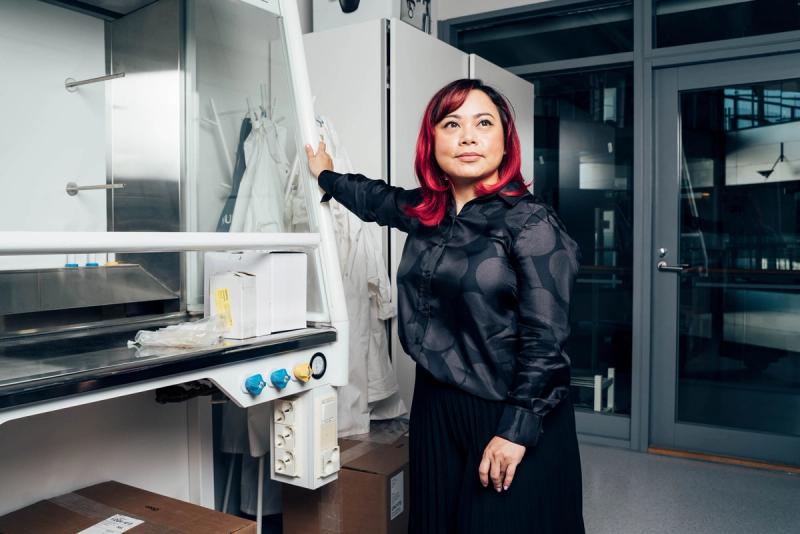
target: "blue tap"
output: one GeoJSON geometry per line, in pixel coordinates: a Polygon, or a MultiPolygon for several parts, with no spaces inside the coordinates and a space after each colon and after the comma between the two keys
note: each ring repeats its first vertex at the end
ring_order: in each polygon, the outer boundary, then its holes
{"type": "Polygon", "coordinates": [[[266,382],[261,374],[256,374],[249,377],[245,380],[245,388],[249,394],[255,397],[256,396],[260,395],[266,385],[266,382]]]}
{"type": "Polygon", "coordinates": [[[271,373],[270,380],[274,387],[280,390],[286,387],[289,382],[291,378],[287,370],[282,368],[271,373]]]}

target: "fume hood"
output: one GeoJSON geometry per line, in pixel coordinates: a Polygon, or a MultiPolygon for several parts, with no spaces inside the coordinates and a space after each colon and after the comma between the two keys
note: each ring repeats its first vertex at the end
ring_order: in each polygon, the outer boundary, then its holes
{"type": "MultiPolygon", "coordinates": [[[[330,216],[304,161],[303,145],[317,138],[296,2],[281,0],[184,0],[79,2],[12,0],[0,6],[0,47],[3,51],[4,128],[0,135],[2,197],[0,215],[0,437],[1,502],[7,511],[38,497],[17,492],[18,487],[36,488],[45,466],[20,454],[21,447],[36,455],[23,436],[40,431],[45,420],[72,421],[113,402],[127,403],[156,388],[196,381],[208,381],[239,407],[261,406],[280,398],[303,404],[305,395],[324,404],[336,399],[332,387],[347,382],[347,318],[330,216]],[[137,331],[201,318],[203,310],[203,253],[207,251],[305,252],[308,259],[306,327],[209,347],[142,352],[127,345],[137,331]],[[282,224],[286,213],[260,213],[277,222],[270,226],[254,224],[218,231],[231,201],[237,209],[259,198],[234,183],[243,123],[263,134],[261,183],[281,194],[292,180],[291,203],[302,224],[282,224]],[[318,365],[324,358],[324,371],[298,380],[291,373],[299,364],[318,365]],[[281,369],[290,376],[282,388],[269,381],[270,374],[281,369]],[[252,387],[254,377],[267,377],[261,389],[252,387]]],[[[160,423],[173,429],[163,434],[165,448],[189,444],[190,462],[199,462],[192,471],[150,450],[153,465],[126,474],[131,484],[150,473],[148,489],[209,504],[208,459],[193,439],[185,416],[167,424],[167,408],[160,423]],[[183,477],[190,478],[185,488],[174,484],[183,477]]],[[[335,479],[338,463],[330,450],[321,451],[310,435],[295,470],[280,478],[284,482],[314,489],[335,479]]],[[[106,476],[94,467],[43,486],[40,491],[56,494],[106,476]]],[[[60,463],[115,451],[110,445],[100,451],[104,437],[91,431],[81,440],[85,450],[64,450],[60,463]]],[[[309,407],[307,426],[312,433],[314,411],[309,407]]],[[[274,205],[285,206],[283,195],[274,205]]]]}

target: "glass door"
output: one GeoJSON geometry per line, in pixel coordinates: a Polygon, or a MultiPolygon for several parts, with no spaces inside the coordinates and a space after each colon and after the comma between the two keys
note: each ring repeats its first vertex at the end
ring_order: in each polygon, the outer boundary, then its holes
{"type": "Polygon", "coordinates": [[[667,69],[655,73],[655,222],[653,247],[653,338],[651,446],[757,459],[777,463],[800,465],[800,56],[786,55],[667,69]]]}

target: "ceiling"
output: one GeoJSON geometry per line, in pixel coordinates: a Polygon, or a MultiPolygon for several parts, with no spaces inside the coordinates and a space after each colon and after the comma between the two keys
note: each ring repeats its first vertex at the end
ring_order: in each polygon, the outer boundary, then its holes
{"type": "Polygon", "coordinates": [[[117,19],[148,5],[153,3],[158,0],[42,0],[48,3],[56,5],[101,18],[107,20],[112,20],[117,19]]]}

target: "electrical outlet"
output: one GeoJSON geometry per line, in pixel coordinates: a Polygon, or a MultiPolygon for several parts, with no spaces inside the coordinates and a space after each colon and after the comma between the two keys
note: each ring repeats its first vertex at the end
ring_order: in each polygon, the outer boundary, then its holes
{"type": "Polygon", "coordinates": [[[273,416],[274,416],[274,422],[286,425],[292,425],[295,421],[295,406],[293,401],[278,399],[280,400],[275,401],[273,416]]]}
{"type": "Polygon", "coordinates": [[[337,398],[335,389],[328,385],[318,386],[301,393],[276,399],[271,409],[273,414],[270,424],[271,439],[270,444],[271,453],[270,474],[273,480],[292,485],[309,489],[315,489],[335,479],[340,468],[341,461],[337,438],[337,398]]]}
{"type": "Polygon", "coordinates": [[[291,452],[276,450],[275,469],[275,473],[292,477],[296,476],[296,464],[294,456],[291,452]]]}
{"type": "Polygon", "coordinates": [[[338,471],[340,466],[340,452],[339,447],[335,447],[335,448],[324,451],[322,457],[322,475],[327,476],[338,471]]]}
{"type": "Polygon", "coordinates": [[[277,423],[275,425],[275,447],[283,449],[287,451],[293,451],[295,447],[295,435],[294,428],[290,426],[277,423]]]}

